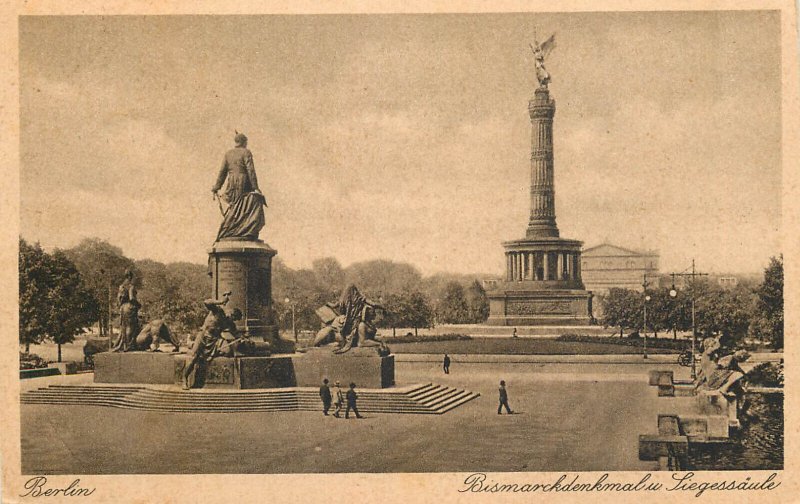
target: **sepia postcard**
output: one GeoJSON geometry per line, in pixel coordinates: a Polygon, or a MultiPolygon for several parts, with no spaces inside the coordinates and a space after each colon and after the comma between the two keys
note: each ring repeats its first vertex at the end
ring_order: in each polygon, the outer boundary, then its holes
{"type": "Polygon", "coordinates": [[[1,502],[193,503],[198,502],[796,502],[798,407],[784,391],[796,381],[798,178],[800,118],[796,3],[786,0],[682,2],[613,1],[601,2],[219,2],[7,2],[3,11],[2,101],[3,235],[2,370],[1,502]]]}

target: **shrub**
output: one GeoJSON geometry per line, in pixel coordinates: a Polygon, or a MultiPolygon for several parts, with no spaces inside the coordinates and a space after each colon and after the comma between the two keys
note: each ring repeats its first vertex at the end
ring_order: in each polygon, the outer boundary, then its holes
{"type": "Polygon", "coordinates": [[[43,359],[37,355],[32,353],[20,352],[20,370],[27,369],[31,369],[44,368],[48,367],[48,363],[43,359]]]}
{"type": "Polygon", "coordinates": [[[768,387],[783,387],[784,383],[783,367],[783,363],[775,363],[765,362],[754,367],[751,371],[747,373],[747,378],[749,384],[768,387]]]}
{"type": "MultiPolygon", "coordinates": [[[[570,342],[593,343],[635,346],[643,346],[642,338],[637,338],[633,337],[623,338],[618,337],[581,335],[572,333],[567,333],[556,338],[557,341],[570,342]]],[[[663,338],[656,339],[654,338],[648,338],[648,347],[653,348],[660,348],[678,350],[683,350],[690,347],[691,342],[687,340],[675,340],[663,338]]]]}
{"type": "Polygon", "coordinates": [[[422,335],[416,336],[411,333],[405,335],[392,337],[390,336],[379,338],[386,343],[409,343],[430,342],[471,340],[471,337],[463,334],[451,334],[453,333],[436,335],[422,335]]]}

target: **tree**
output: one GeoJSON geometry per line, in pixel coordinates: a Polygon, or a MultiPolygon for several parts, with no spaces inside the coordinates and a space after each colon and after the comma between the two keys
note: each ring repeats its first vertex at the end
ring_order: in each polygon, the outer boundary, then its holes
{"type": "Polygon", "coordinates": [[[422,277],[418,270],[413,265],[385,260],[374,260],[352,264],[345,270],[346,282],[355,284],[364,295],[374,299],[394,293],[410,292],[419,289],[422,277]]]}
{"type": "Polygon", "coordinates": [[[139,260],[134,264],[140,273],[139,301],[143,305],[139,316],[144,320],[162,319],[175,331],[179,333],[193,332],[201,325],[206,314],[202,301],[210,296],[211,288],[207,267],[200,265],[185,263],[171,263],[166,265],[152,260],[139,260]]]}
{"type": "Polygon", "coordinates": [[[755,291],[757,298],[754,312],[754,333],[763,338],[769,340],[773,348],[782,348],[784,336],[784,307],[783,294],[784,286],[783,255],[777,258],[773,257],[764,272],[764,280],[755,291]]]}
{"type": "Polygon", "coordinates": [[[48,311],[46,330],[47,334],[58,345],[58,362],[61,362],[61,345],[73,342],[76,335],[84,333],[86,327],[92,324],[97,318],[99,308],[97,301],[83,284],[80,276],[74,264],[68,259],[63,251],[57,249],[50,258],[50,282],[47,295],[48,311]]]}
{"type": "Polygon", "coordinates": [[[481,323],[487,320],[489,315],[489,302],[484,288],[478,280],[474,280],[467,288],[465,292],[465,296],[467,304],[468,314],[468,323],[481,323]]]}
{"type": "Polygon", "coordinates": [[[339,291],[345,288],[345,272],[337,259],[329,257],[314,260],[312,264],[312,270],[320,287],[328,291],[339,291]]]}
{"type": "Polygon", "coordinates": [[[446,285],[443,293],[442,298],[437,308],[437,319],[442,322],[454,324],[467,323],[469,319],[469,310],[463,287],[459,282],[451,282],[446,285]]]}
{"type": "Polygon", "coordinates": [[[417,335],[419,327],[431,327],[433,320],[433,309],[428,298],[422,293],[418,291],[408,293],[394,294],[389,294],[384,302],[384,307],[387,312],[384,317],[380,322],[381,327],[392,327],[394,336],[396,327],[413,327],[417,335]]]}
{"type": "Polygon", "coordinates": [[[40,344],[46,336],[47,314],[47,283],[49,274],[45,254],[38,243],[32,246],[27,243],[24,239],[20,238],[19,243],[19,344],[24,344],[26,353],[30,352],[30,344],[40,344]]]}
{"type": "Polygon", "coordinates": [[[416,291],[409,294],[405,304],[407,307],[407,320],[409,325],[415,329],[415,335],[419,335],[417,329],[421,327],[427,328],[432,326],[433,320],[433,309],[428,298],[422,292],[416,291]]]}
{"type": "Polygon", "coordinates": [[[58,346],[58,361],[61,362],[61,345],[70,342],[97,318],[98,306],[97,301],[84,285],[75,265],[69,260],[63,251],[57,250],[51,255],[44,252],[38,244],[31,246],[20,238],[19,247],[19,267],[20,343],[25,344],[26,352],[30,352],[30,344],[39,344],[46,338],[52,339],[58,346]]]}
{"type": "Polygon", "coordinates": [[[728,290],[707,282],[695,282],[689,289],[695,300],[695,309],[696,313],[695,324],[698,333],[705,337],[720,335],[723,347],[732,347],[742,338],[746,335],[751,322],[755,297],[754,293],[745,287],[740,286],[734,289],[728,290]]]}
{"type": "Polygon", "coordinates": [[[124,276],[125,271],[129,269],[134,272],[137,288],[141,285],[141,279],[132,260],[124,256],[121,249],[112,245],[106,241],[95,238],[87,238],[80,242],[77,246],[65,251],[66,255],[76,266],[86,286],[99,303],[98,321],[101,334],[110,335],[115,306],[116,291],[124,276]]]}
{"type": "Polygon", "coordinates": [[[603,307],[603,323],[605,327],[619,326],[620,330],[620,337],[623,337],[625,328],[640,328],[643,323],[643,294],[632,290],[619,288],[611,288],[606,296],[602,299],[603,307]]]}

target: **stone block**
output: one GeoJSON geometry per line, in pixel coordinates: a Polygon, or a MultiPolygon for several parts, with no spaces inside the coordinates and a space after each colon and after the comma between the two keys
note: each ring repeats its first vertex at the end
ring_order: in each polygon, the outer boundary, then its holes
{"type": "Polygon", "coordinates": [[[103,352],[94,355],[95,368],[94,383],[127,383],[150,384],[170,384],[174,382],[174,374],[176,354],[157,352],[103,352]]]}
{"type": "Polygon", "coordinates": [[[673,390],[674,388],[674,397],[687,397],[694,396],[696,393],[694,385],[674,385],[673,390]]]}
{"type": "Polygon", "coordinates": [[[386,388],[394,385],[394,355],[380,357],[374,348],[355,348],[344,354],[334,354],[329,346],[310,350],[305,353],[293,358],[294,369],[297,382],[297,386],[319,386],[323,378],[328,378],[332,384],[338,381],[344,386],[352,382],[356,383],[359,388],[386,388]]]}
{"type": "Polygon", "coordinates": [[[707,437],[720,439],[729,437],[729,419],[727,415],[712,415],[707,417],[707,437]]]}
{"type": "Polygon", "coordinates": [[[728,400],[720,393],[716,391],[700,391],[696,397],[697,404],[699,412],[705,415],[728,415],[728,400]]]}
{"type": "Polygon", "coordinates": [[[657,370],[649,370],[649,386],[666,385],[673,385],[673,371],[657,370]]]}
{"type": "Polygon", "coordinates": [[[708,417],[697,415],[685,415],[680,417],[680,423],[682,432],[687,436],[692,437],[708,437],[708,417]]]}
{"type": "Polygon", "coordinates": [[[644,434],[639,436],[639,460],[646,461],[655,461],[662,457],[685,457],[688,453],[688,440],[686,436],[669,436],[644,434]]]}
{"type": "Polygon", "coordinates": [[[658,397],[675,397],[675,387],[671,385],[658,385],[658,397]]]}
{"type": "Polygon", "coordinates": [[[678,415],[660,414],[658,417],[658,430],[660,435],[665,436],[680,436],[680,425],[678,415]]]}
{"type": "Polygon", "coordinates": [[[121,353],[107,352],[100,352],[93,355],[94,365],[94,377],[93,379],[95,383],[121,383],[120,378],[120,359],[121,353]]]}
{"type": "Polygon", "coordinates": [[[48,366],[50,368],[56,368],[61,375],[71,375],[77,373],[78,366],[76,362],[69,361],[71,362],[61,362],[49,363],[48,366]]]}

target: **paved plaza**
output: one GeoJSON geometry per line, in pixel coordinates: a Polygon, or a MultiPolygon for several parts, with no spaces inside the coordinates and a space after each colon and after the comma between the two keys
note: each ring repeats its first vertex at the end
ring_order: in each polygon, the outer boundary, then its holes
{"type": "MultiPolygon", "coordinates": [[[[401,472],[535,471],[652,470],[655,463],[638,461],[638,434],[655,432],[657,413],[669,407],[667,398],[657,398],[655,388],[647,386],[647,365],[548,364],[503,362],[489,363],[453,363],[450,374],[445,376],[437,362],[402,362],[397,366],[397,384],[432,382],[480,392],[481,397],[443,415],[403,415],[369,414],[362,420],[344,420],[309,412],[212,414],[144,412],[92,406],[21,405],[22,471],[26,474],[104,474],[401,472]],[[505,379],[514,415],[496,415],[498,380],[505,379]]],[[[651,364],[663,369],[666,364],[651,364]]]]}

